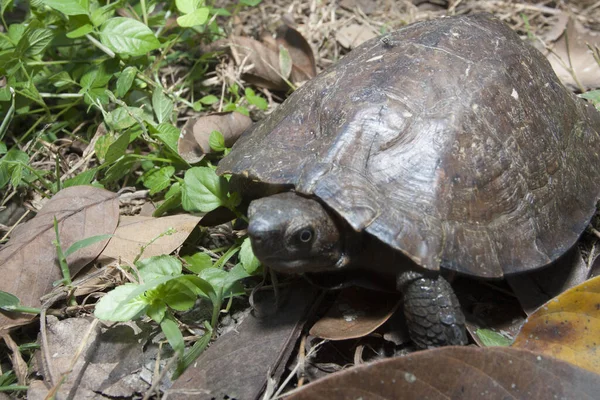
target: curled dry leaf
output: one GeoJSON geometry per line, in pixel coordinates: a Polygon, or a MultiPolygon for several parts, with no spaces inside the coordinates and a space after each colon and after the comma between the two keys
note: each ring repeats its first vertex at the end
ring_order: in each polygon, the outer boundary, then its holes
{"type": "Polygon", "coordinates": [[[248,82],[258,86],[276,90],[288,90],[289,86],[283,76],[280,67],[279,46],[283,46],[288,50],[292,63],[291,73],[289,79],[293,84],[298,84],[312,78],[316,75],[316,64],[311,47],[298,31],[288,26],[281,26],[277,31],[275,39],[265,36],[262,43],[251,38],[235,36],[226,41],[217,41],[207,49],[211,51],[221,48],[226,43],[237,65],[243,67],[244,79],[248,82]]]}
{"type": "Polygon", "coordinates": [[[349,399],[419,399],[549,399],[564,398],[584,400],[596,399],[600,386],[600,376],[562,361],[523,350],[503,347],[489,348],[461,347],[447,347],[433,350],[417,352],[401,357],[366,364],[336,373],[306,386],[286,399],[292,400],[349,399]]]}
{"type": "MultiPolygon", "coordinates": [[[[57,219],[62,247],[64,251],[77,241],[94,236],[113,233],[117,225],[119,213],[118,200],[114,193],[90,186],[74,186],[61,191],[48,201],[38,214],[31,220],[15,229],[9,241],[0,252],[0,269],[4,277],[0,282],[0,290],[12,293],[20,299],[22,305],[33,307],[40,307],[40,297],[51,291],[55,281],[62,279],[61,271],[57,260],[53,219],[57,219]]],[[[76,275],[85,265],[94,260],[106,245],[107,239],[79,250],[70,255],[67,260],[72,277],[76,275]]],[[[7,329],[27,323],[34,317],[30,315],[3,312],[0,316],[0,330],[7,329]]]]}
{"type": "Polygon", "coordinates": [[[190,215],[182,214],[158,218],[135,216],[123,216],[112,238],[100,256],[102,261],[121,258],[132,262],[141,251],[142,246],[147,246],[141,258],[145,258],[165,254],[169,254],[180,246],[199,222],[201,218],[190,215]],[[174,228],[174,233],[157,238],[169,230],[174,228]]]}
{"type": "Polygon", "coordinates": [[[304,37],[294,28],[286,24],[282,24],[277,28],[275,38],[268,36],[263,37],[264,44],[275,52],[279,52],[279,46],[285,47],[288,51],[292,60],[293,65],[290,78],[293,83],[299,83],[310,79],[316,76],[316,63],[312,49],[304,37]]]}
{"type": "Polygon", "coordinates": [[[544,305],[528,318],[514,342],[513,347],[524,348],[558,358],[600,374],[600,277],[597,277],[568,290],[544,305]]]}
{"type": "Polygon", "coordinates": [[[195,118],[191,118],[187,121],[182,130],[182,134],[178,141],[178,151],[181,157],[189,163],[192,164],[199,162],[207,154],[213,152],[209,144],[210,134],[214,131],[220,132],[224,138],[226,147],[231,147],[244,131],[253,123],[249,117],[237,112],[230,113],[219,113],[195,118]]]}
{"type": "MultiPolygon", "coordinates": [[[[546,55],[557,75],[564,84],[573,89],[585,91],[594,88],[600,87],[600,68],[588,46],[600,46],[600,33],[592,31],[586,28],[574,17],[569,17],[566,26],[566,33],[561,34],[557,40],[549,46],[551,50],[546,55]],[[569,67],[573,69],[573,73],[569,71],[569,67]],[[576,81],[573,75],[578,79],[576,81]]],[[[558,21],[562,28],[564,21],[564,17],[558,21]]],[[[553,29],[550,34],[555,34],[553,29]]]]}
{"type": "Polygon", "coordinates": [[[342,290],[334,303],[323,318],[316,322],[310,330],[311,335],[324,339],[335,340],[342,340],[363,337],[371,333],[388,320],[400,304],[401,300],[398,294],[373,291],[357,287],[353,287],[342,290]]]}

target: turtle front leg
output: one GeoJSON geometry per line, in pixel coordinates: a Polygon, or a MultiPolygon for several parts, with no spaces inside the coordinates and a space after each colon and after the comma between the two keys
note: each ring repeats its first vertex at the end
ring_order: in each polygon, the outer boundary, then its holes
{"type": "Polygon", "coordinates": [[[441,276],[429,277],[414,271],[409,271],[398,275],[397,286],[404,296],[404,312],[408,327],[410,336],[414,343],[421,348],[428,348],[452,345],[464,345],[468,343],[465,326],[465,318],[462,312],[457,298],[450,284],[441,276]]]}

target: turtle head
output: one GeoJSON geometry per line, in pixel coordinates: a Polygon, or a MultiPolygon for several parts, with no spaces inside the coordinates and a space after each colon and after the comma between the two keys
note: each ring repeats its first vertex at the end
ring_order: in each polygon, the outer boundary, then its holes
{"type": "Polygon", "coordinates": [[[255,200],[251,203],[248,211],[249,221],[248,231],[253,251],[257,258],[265,265],[278,271],[293,273],[328,271],[345,266],[347,262],[343,249],[342,236],[333,216],[316,200],[303,197],[292,192],[287,192],[255,200]]]}

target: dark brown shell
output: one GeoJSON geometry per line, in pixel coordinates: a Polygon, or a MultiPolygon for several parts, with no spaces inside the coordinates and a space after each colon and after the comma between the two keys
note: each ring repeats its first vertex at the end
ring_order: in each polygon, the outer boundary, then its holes
{"type": "Polygon", "coordinates": [[[595,109],[564,89],[546,59],[499,20],[486,14],[417,23],[366,43],[343,58],[339,63],[299,89],[271,115],[246,132],[219,166],[219,172],[238,174],[270,184],[293,185],[298,192],[319,197],[358,230],[364,230],[407,255],[424,268],[436,270],[442,267],[480,277],[493,277],[534,269],[553,261],[573,245],[592,217],[600,190],[599,134],[600,118],[595,109]]]}

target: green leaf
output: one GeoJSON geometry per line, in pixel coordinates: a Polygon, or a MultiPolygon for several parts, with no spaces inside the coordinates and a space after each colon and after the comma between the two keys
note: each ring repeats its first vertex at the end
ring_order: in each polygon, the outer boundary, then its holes
{"type": "Polygon", "coordinates": [[[87,90],[83,90],[82,93],[84,93],[84,100],[86,104],[90,105],[99,103],[105,105],[109,104],[109,98],[107,94],[107,89],[103,87],[101,88],[94,88],[87,90]]]}
{"type": "Polygon", "coordinates": [[[194,167],[187,170],[184,177],[184,184],[182,194],[182,205],[186,211],[197,211],[206,212],[211,211],[222,205],[227,205],[227,182],[225,178],[217,176],[215,172],[209,167],[194,167]]]}
{"type": "Polygon", "coordinates": [[[245,96],[248,102],[261,110],[265,110],[268,108],[268,104],[266,100],[260,96],[255,94],[255,92],[250,88],[246,88],[245,91],[245,96]]]}
{"type": "Polygon", "coordinates": [[[123,130],[128,128],[132,126],[137,123],[136,117],[141,120],[145,119],[144,112],[141,108],[133,107],[120,107],[108,113],[105,118],[105,122],[113,129],[117,131],[123,130]]]}
{"type": "Polygon", "coordinates": [[[116,87],[116,93],[115,91],[116,96],[120,98],[124,97],[131,87],[133,83],[135,77],[138,71],[136,67],[129,66],[124,69],[119,76],[117,80],[116,87]]]}
{"type": "MultiPolygon", "coordinates": [[[[221,269],[215,268],[208,268],[200,271],[199,277],[209,282],[215,291],[216,292],[222,291],[224,297],[239,295],[244,293],[243,287],[239,284],[238,280],[242,278],[238,275],[235,275],[221,269]]],[[[246,273],[243,277],[248,277],[246,273]]]]}
{"type": "Polygon", "coordinates": [[[485,346],[511,346],[512,340],[507,338],[499,333],[488,329],[478,329],[475,333],[481,341],[485,346]]]}
{"type": "Polygon", "coordinates": [[[154,217],[158,217],[162,215],[167,211],[174,209],[181,206],[181,187],[178,181],[171,186],[165,195],[165,201],[162,202],[154,212],[153,215],[154,217]]]}
{"type": "Polygon", "coordinates": [[[188,281],[180,278],[178,279],[169,281],[160,287],[161,299],[171,308],[178,311],[186,311],[190,309],[194,306],[197,296],[193,289],[196,287],[188,281]]]}
{"type": "Polygon", "coordinates": [[[105,176],[102,180],[102,183],[108,184],[117,181],[122,178],[127,174],[132,172],[132,168],[138,161],[138,159],[126,156],[120,159],[108,169],[105,176]]]}
{"type": "Polygon", "coordinates": [[[182,265],[180,261],[173,257],[166,255],[152,257],[138,261],[136,265],[144,282],[148,282],[167,276],[174,276],[182,273],[182,265]]]}
{"type": "Polygon", "coordinates": [[[113,135],[105,134],[98,138],[94,146],[94,150],[97,156],[102,160],[104,160],[107,152],[110,146],[116,139],[113,135]]]}
{"type": "Polygon", "coordinates": [[[71,77],[68,72],[65,71],[61,71],[57,74],[53,75],[50,79],[50,81],[54,83],[53,84],[55,87],[60,88],[67,86],[72,85],[76,83],[71,77]]]}
{"type": "Polygon", "coordinates": [[[16,163],[24,164],[28,164],[29,160],[29,156],[24,152],[20,150],[13,148],[6,153],[0,160],[0,188],[4,187],[11,179],[11,177],[16,169],[20,169],[17,173],[20,179],[22,167],[16,163]]]}
{"type": "Polygon", "coordinates": [[[158,137],[161,142],[168,146],[170,150],[174,152],[174,154],[179,154],[177,149],[178,145],[178,141],[180,134],[180,130],[176,127],[171,124],[167,123],[162,123],[157,126],[158,133],[154,136],[158,137]]]}
{"type": "Polygon", "coordinates": [[[146,299],[140,295],[126,302],[123,302],[138,288],[138,284],[127,283],[117,287],[100,299],[95,308],[94,315],[101,320],[116,321],[130,321],[142,315],[148,305],[146,299]]]}
{"type": "Polygon", "coordinates": [[[179,355],[180,359],[183,357],[185,346],[183,336],[176,322],[175,322],[169,318],[164,318],[160,324],[161,329],[174,351],[179,355]]]}
{"type": "Polygon", "coordinates": [[[184,14],[187,14],[191,13],[197,9],[199,9],[204,4],[204,0],[175,0],[175,3],[178,10],[179,11],[184,14]]]}
{"type": "Polygon", "coordinates": [[[42,0],[43,4],[44,4],[67,15],[74,15],[87,14],[89,9],[89,4],[88,0],[42,0]]]}
{"type": "Polygon", "coordinates": [[[279,45],[279,65],[282,76],[287,80],[290,76],[292,71],[293,62],[291,57],[287,48],[282,45],[279,45]]]}
{"type": "Polygon", "coordinates": [[[579,96],[585,99],[587,99],[591,101],[594,106],[598,109],[600,109],[600,90],[594,90],[584,93],[580,94],[579,96]]]}
{"type": "Polygon", "coordinates": [[[248,274],[252,274],[258,269],[260,265],[260,261],[256,258],[252,250],[249,237],[243,241],[240,252],[240,261],[243,267],[248,274]]]}
{"type": "Polygon", "coordinates": [[[115,52],[121,55],[140,56],[145,54],[160,47],[160,43],[151,30],[144,24],[130,18],[116,17],[108,20],[102,27],[100,34],[101,40],[103,44],[115,52]]]}
{"type": "Polygon", "coordinates": [[[94,244],[111,238],[114,235],[108,234],[103,235],[98,235],[86,238],[78,241],[71,245],[64,253],[65,258],[68,257],[76,251],[94,244]]]}
{"type": "Polygon", "coordinates": [[[252,6],[252,7],[256,6],[261,3],[262,0],[240,0],[240,4],[248,6],[252,6]]]}
{"type": "Polygon", "coordinates": [[[200,295],[205,296],[211,299],[211,301],[216,302],[217,300],[217,296],[212,285],[207,281],[197,276],[193,275],[185,275],[179,279],[184,279],[191,283],[196,289],[195,292],[200,295]]]}
{"type": "Polygon", "coordinates": [[[152,101],[152,105],[158,121],[159,123],[168,122],[173,111],[173,101],[166,96],[163,92],[162,88],[158,87],[153,91],[152,101]]]}
{"type": "Polygon", "coordinates": [[[182,27],[191,27],[205,24],[207,22],[209,14],[209,8],[199,8],[188,14],[183,15],[177,18],[177,23],[182,27]]]}
{"type": "Polygon", "coordinates": [[[146,310],[146,314],[157,323],[161,323],[166,315],[167,309],[166,304],[160,299],[154,299],[154,301],[150,304],[146,310]]]}
{"type": "Polygon", "coordinates": [[[0,101],[10,101],[12,98],[12,94],[10,90],[10,88],[5,86],[6,87],[0,88],[0,101]]]}
{"type": "Polygon", "coordinates": [[[222,134],[220,132],[216,131],[212,131],[209,137],[209,144],[212,149],[217,152],[225,151],[226,149],[224,138],[222,134]]]}
{"type": "Polygon", "coordinates": [[[198,252],[191,256],[184,256],[183,258],[186,262],[185,268],[197,274],[204,269],[209,268],[213,266],[212,258],[206,253],[198,252]]]}
{"type": "Polygon", "coordinates": [[[130,142],[130,135],[127,131],[118,137],[109,147],[105,155],[105,163],[112,163],[120,158],[125,155],[128,146],[130,142]]]}
{"type": "Polygon", "coordinates": [[[100,64],[97,66],[95,66],[90,69],[81,77],[80,82],[83,89],[100,88],[105,87],[110,80],[112,78],[113,74],[107,72],[105,64],[100,64]]]}
{"type": "Polygon", "coordinates": [[[209,95],[202,97],[199,101],[203,104],[207,105],[211,105],[216,103],[219,102],[219,98],[216,96],[212,95],[209,95]]]}
{"type": "Polygon", "coordinates": [[[144,176],[143,181],[144,186],[150,190],[149,194],[153,195],[167,188],[171,183],[171,178],[175,172],[175,168],[171,166],[167,166],[159,169],[154,170],[150,173],[144,176]]]}
{"type": "Polygon", "coordinates": [[[114,10],[122,6],[121,2],[116,1],[106,5],[102,7],[97,8],[93,10],[90,16],[90,20],[95,27],[99,26],[106,22],[113,14],[114,10]]]}
{"type": "Polygon", "coordinates": [[[73,39],[81,37],[93,31],[93,26],[90,24],[85,24],[71,31],[66,34],[67,37],[73,39]]]}
{"type": "Polygon", "coordinates": [[[10,293],[2,291],[0,291],[0,308],[3,308],[9,306],[17,306],[21,303],[20,302],[19,298],[10,293]]]}
{"type": "Polygon", "coordinates": [[[73,186],[86,185],[90,184],[94,178],[97,172],[97,168],[92,168],[77,175],[77,176],[68,179],[63,182],[62,187],[65,188],[73,186]]]}
{"type": "Polygon", "coordinates": [[[56,33],[55,31],[47,28],[39,28],[29,27],[19,42],[17,48],[18,52],[29,57],[39,56],[43,53],[54,37],[56,33]]]}
{"type": "Polygon", "coordinates": [[[5,143],[0,141],[0,155],[2,155],[6,153],[7,151],[7,147],[5,143]]]}

